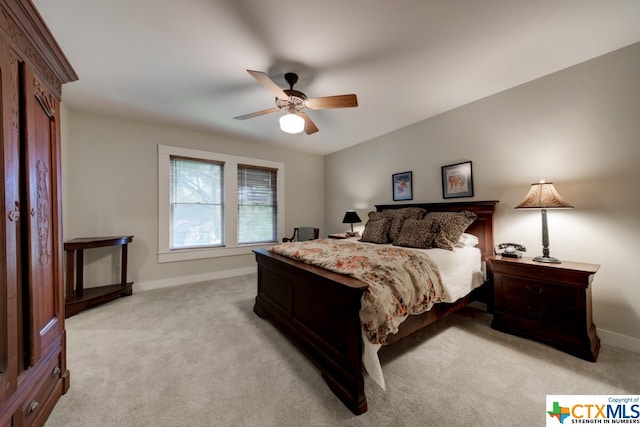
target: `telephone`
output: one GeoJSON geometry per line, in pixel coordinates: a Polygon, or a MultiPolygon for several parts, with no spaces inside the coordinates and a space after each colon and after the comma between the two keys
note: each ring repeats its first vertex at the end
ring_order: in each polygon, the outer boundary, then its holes
{"type": "Polygon", "coordinates": [[[522,252],[526,252],[526,248],[522,245],[515,243],[502,243],[494,246],[494,253],[497,255],[501,255],[504,257],[518,258],[522,257],[522,252]]]}

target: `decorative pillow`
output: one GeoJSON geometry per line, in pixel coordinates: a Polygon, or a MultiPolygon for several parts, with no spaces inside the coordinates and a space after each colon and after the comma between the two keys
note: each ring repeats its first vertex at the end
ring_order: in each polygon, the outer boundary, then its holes
{"type": "Polygon", "coordinates": [[[389,217],[386,215],[382,212],[381,212],[372,211],[368,213],[368,216],[369,220],[374,220],[374,221],[379,219],[389,217]]]}
{"type": "Polygon", "coordinates": [[[410,218],[415,219],[422,219],[427,212],[425,209],[416,207],[407,207],[409,208],[391,209],[383,210],[383,214],[391,218],[391,223],[389,231],[389,239],[395,244],[398,237],[402,229],[403,224],[405,220],[410,218]]]}
{"type": "Polygon", "coordinates": [[[453,246],[451,242],[444,231],[441,230],[432,234],[433,238],[433,242],[432,247],[437,248],[449,250],[453,250],[453,246]]]}
{"type": "Polygon", "coordinates": [[[457,242],[462,234],[473,221],[478,217],[475,213],[464,210],[459,212],[431,212],[426,215],[425,219],[433,221],[431,232],[435,234],[434,241],[434,247],[451,250],[457,242]]]}
{"type": "Polygon", "coordinates": [[[433,247],[435,235],[431,232],[433,221],[428,219],[421,219],[408,218],[404,222],[400,233],[394,242],[395,245],[415,248],[428,249],[433,247]]]}
{"type": "Polygon", "coordinates": [[[455,247],[474,247],[478,245],[479,241],[478,237],[472,234],[466,233],[462,233],[462,234],[455,245],[455,247]]]}
{"type": "Polygon", "coordinates": [[[389,242],[389,228],[391,223],[391,219],[387,217],[379,217],[381,218],[373,220],[371,218],[366,224],[360,241],[374,243],[385,244],[389,242]]]}

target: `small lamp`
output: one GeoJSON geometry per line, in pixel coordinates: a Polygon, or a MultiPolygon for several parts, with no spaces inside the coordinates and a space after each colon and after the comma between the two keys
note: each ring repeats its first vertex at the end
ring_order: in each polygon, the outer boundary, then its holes
{"type": "Polygon", "coordinates": [[[304,118],[296,114],[289,110],[288,113],[280,117],[279,121],[281,130],[287,133],[295,134],[303,131],[305,126],[305,122],[304,118]]]}
{"type": "Polygon", "coordinates": [[[347,236],[352,237],[357,235],[357,233],[353,231],[353,223],[358,223],[362,222],[362,221],[358,215],[354,210],[350,210],[346,212],[344,217],[342,223],[350,223],[351,225],[351,232],[347,232],[347,236]]]}
{"type": "Polygon", "coordinates": [[[542,233],[543,255],[534,258],[535,261],[550,263],[562,263],[559,259],[550,256],[547,217],[547,209],[552,208],[573,208],[573,206],[563,200],[558,193],[551,182],[547,182],[543,179],[538,183],[532,184],[530,189],[524,200],[514,208],[517,209],[522,209],[526,208],[541,209],[542,219],[542,233]]]}

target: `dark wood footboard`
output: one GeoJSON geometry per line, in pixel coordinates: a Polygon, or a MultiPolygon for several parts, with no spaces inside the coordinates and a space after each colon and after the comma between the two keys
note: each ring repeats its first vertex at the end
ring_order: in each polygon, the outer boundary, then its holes
{"type": "Polygon", "coordinates": [[[361,331],[359,314],[361,297],[367,285],[356,279],[327,271],[320,268],[297,262],[265,250],[254,250],[258,266],[258,291],[254,307],[256,314],[267,319],[272,323],[318,367],[330,388],[354,414],[360,414],[368,410],[364,390],[361,331]]]}

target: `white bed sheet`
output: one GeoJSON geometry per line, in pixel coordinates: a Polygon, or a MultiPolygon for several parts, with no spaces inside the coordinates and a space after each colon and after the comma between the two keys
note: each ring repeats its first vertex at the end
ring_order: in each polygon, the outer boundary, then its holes
{"type": "MultiPolygon", "coordinates": [[[[438,267],[440,274],[442,285],[448,296],[446,302],[452,303],[465,296],[484,282],[486,278],[486,268],[481,259],[481,251],[476,247],[455,247],[452,251],[441,249],[412,249],[429,255],[438,267]]],[[[362,339],[364,344],[363,349],[363,363],[368,374],[384,391],[385,382],[377,352],[381,348],[381,344],[373,344],[365,337],[363,332],[362,339]]],[[[355,237],[348,240],[358,241],[360,237],[355,237]]],[[[374,243],[360,242],[368,244],[374,243]]]]}
{"type": "Polygon", "coordinates": [[[448,296],[447,302],[452,303],[465,296],[484,282],[485,270],[482,263],[480,249],[476,247],[456,247],[451,251],[443,249],[413,249],[428,254],[434,261],[438,267],[440,274],[443,287],[447,292],[448,296]]]}

